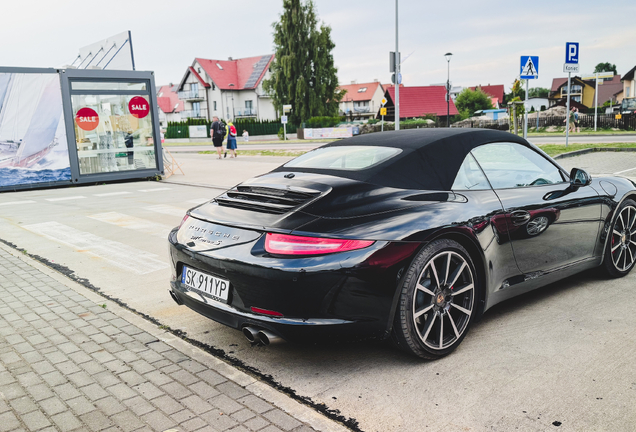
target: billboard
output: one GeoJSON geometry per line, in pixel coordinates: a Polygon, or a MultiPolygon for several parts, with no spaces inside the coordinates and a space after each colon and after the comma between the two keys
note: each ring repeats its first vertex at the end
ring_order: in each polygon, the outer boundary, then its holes
{"type": "Polygon", "coordinates": [[[55,73],[0,73],[0,187],[50,182],[71,181],[71,173],[59,75],[55,73]]]}

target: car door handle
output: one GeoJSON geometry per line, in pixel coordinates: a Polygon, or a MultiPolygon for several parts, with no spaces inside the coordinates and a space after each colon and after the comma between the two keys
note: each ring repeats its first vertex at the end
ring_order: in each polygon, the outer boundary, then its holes
{"type": "Polygon", "coordinates": [[[528,222],[531,218],[531,215],[526,211],[518,210],[520,211],[513,211],[511,214],[511,220],[513,224],[514,225],[518,226],[523,225],[528,222]]]}

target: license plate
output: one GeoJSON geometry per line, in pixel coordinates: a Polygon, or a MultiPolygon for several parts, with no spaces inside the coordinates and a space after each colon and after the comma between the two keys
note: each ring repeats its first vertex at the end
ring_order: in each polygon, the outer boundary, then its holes
{"type": "Polygon", "coordinates": [[[198,271],[185,266],[183,268],[181,283],[188,288],[203,292],[207,294],[215,300],[227,304],[229,292],[229,281],[198,271]]]}

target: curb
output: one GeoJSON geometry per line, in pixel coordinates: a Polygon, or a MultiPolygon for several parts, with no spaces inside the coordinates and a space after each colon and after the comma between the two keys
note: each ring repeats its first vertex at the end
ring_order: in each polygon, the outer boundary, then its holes
{"type": "Polygon", "coordinates": [[[319,431],[330,432],[350,432],[350,429],[326,417],[307,406],[276,390],[270,386],[239,370],[216,357],[194,346],[175,335],[158,327],[146,319],[72,280],[23,253],[5,244],[0,242],[0,248],[8,253],[95,303],[106,304],[108,310],[184,354],[208,367],[233,382],[265,400],[293,417],[319,431]]]}
{"type": "Polygon", "coordinates": [[[636,152],[636,148],[606,148],[594,147],[560,154],[553,157],[553,159],[561,159],[578,156],[589,153],[598,152],[636,152]]]}

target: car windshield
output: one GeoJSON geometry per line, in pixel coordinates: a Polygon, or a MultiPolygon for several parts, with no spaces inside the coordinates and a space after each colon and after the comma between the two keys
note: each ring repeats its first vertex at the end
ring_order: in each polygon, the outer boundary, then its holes
{"type": "Polygon", "coordinates": [[[335,146],[331,147],[320,148],[300,156],[284,165],[284,167],[293,168],[305,168],[324,169],[345,170],[354,171],[369,168],[385,161],[401,153],[402,149],[390,147],[370,146],[335,146]]]}

